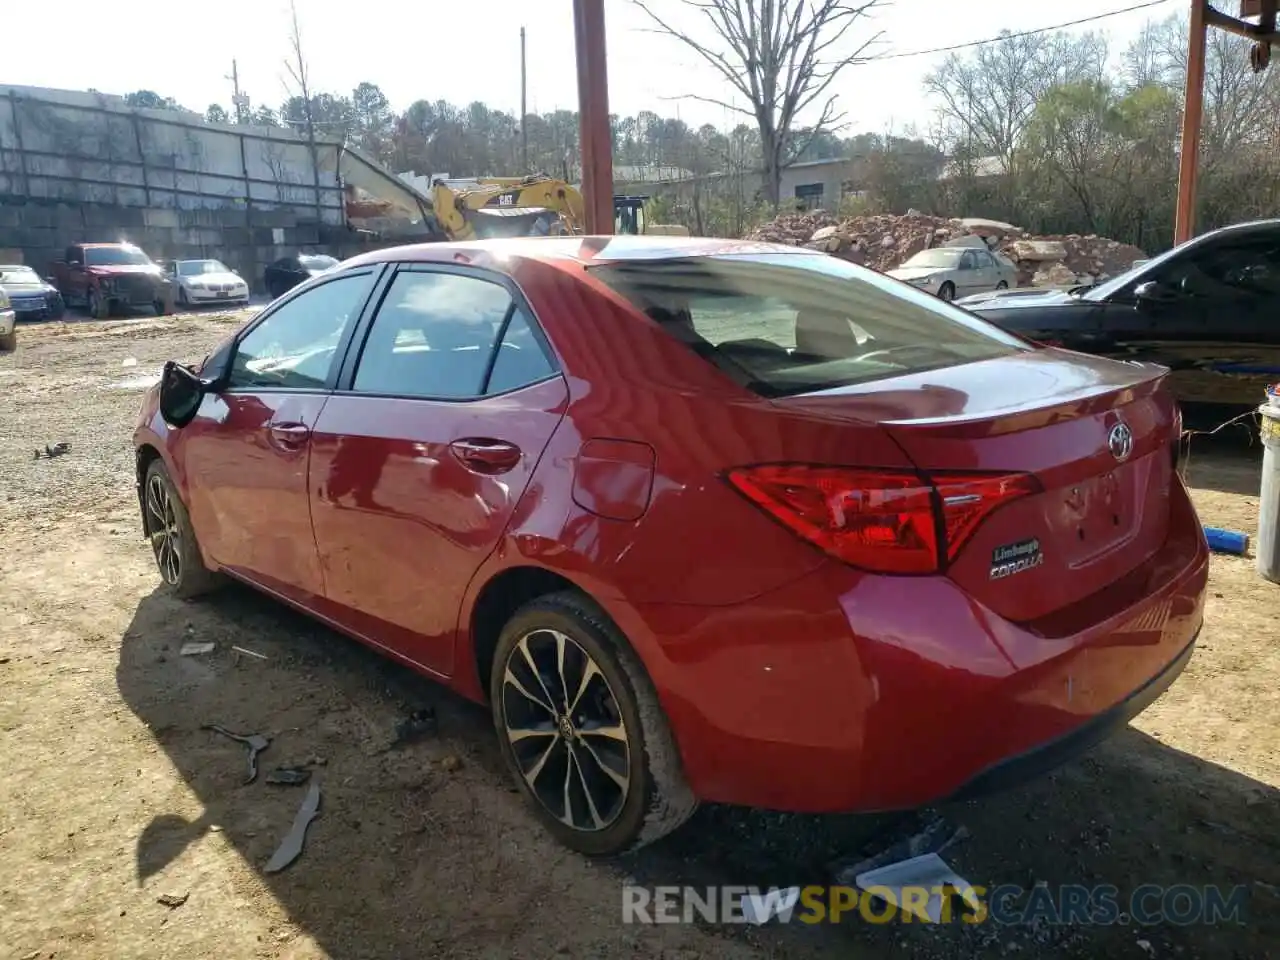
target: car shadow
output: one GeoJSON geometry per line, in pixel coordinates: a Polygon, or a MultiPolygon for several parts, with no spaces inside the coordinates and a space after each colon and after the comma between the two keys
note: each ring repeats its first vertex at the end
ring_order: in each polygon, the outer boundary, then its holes
{"type": "MultiPolygon", "coordinates": [[[[323,792],[321,811],[297,863],[262,880],[291,918],[331,956],[398,958],[424,955],[425,946],[456,943],[497,891],[518,902],[547,888],[557,862],[574,858],[546,839],[507,780],[486,709],[462,701],[430,681],[252,591],[234,585],[200,603],[182,603],[158,591],[142,599],[121,641],[117,680],[122,699],[149,729],[205,810],[196,820],[161,811],[135,840],[136,875],[140,885],[170,865],[210,831],[219,831],[249,866],[260,872],[292,822],[307,788],[266,785],[264,775],[280,765],[305,765],[323,792]],[[246,749],[201,725],[271,737],[256,783],[246,784],[246,749]],[[397,726],[416,711],[432,712],[434,724],[398,741],[397,726]],[[184,643],[216,643],[210,653],[181,654],[184,643]]],[[[1145,939],[1162,956],[1263,956],[1280,930],[1262,918],[1280,906],[1280,791],[1172,748],[1130,727],[1084,757],[1032,784],[984,799],[942,807],[938,812],[971,835],[945,855],[961,874],[975,884],[1114,884],[1124,892],[1144,883],[1246,887],[1248,919],[1243,925],[1131,927],[953,925],[944,929],[865,924],[855,918],[837,927],[729,927],[716,932],[784,956],[816,951],[846,955],[852,937],[879,955],[933,943],[943,958],[1024,949],[1037,956],[1141,956],[1134,939],[1145,939]]],[[[594,872],[597,884],[795,884],[829,882],[832,863],[871,853],[915,827],[918,817],[801,816],[709,806],[674,836],[594,872]]],[[[575,955],[603,955],[568,931],[550,931],[575,955]]],[[[621,925],[614,913],[598,923],[621,925]]]]}

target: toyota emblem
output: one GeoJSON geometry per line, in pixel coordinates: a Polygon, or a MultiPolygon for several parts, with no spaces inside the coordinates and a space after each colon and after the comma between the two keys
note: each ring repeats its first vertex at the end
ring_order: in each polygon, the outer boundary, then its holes
{"type": "Polygon", "coordinates": [[[1108,448],[1110,452],[1117,461],[1124,461],[1131,455],[1133,447],[1133,436],[1129,427],[1121,421],[1113,426],[1108,435],[1108,448]]]}

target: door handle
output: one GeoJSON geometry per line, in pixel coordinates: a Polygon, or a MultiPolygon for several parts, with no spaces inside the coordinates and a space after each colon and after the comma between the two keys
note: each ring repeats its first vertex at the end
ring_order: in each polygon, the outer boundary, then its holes
{"type": "Polygon", "coordinates": [[[281,445],[288,447],[296,447],[305,443],[309,437],[311,432],[310,428],[304,424],[295,422],[273,423],[268,426],[271,437],[281,445]]]}
{"type": "Polygon", "coordinates": [[[484,438],[470,438],[455,441],[450,444],[450,448],[455,457],[465,466],[475,472],[485,474],[497,474],[507,472],[518,465],[523,454],[516,445],[503,441],[484,438]]]}

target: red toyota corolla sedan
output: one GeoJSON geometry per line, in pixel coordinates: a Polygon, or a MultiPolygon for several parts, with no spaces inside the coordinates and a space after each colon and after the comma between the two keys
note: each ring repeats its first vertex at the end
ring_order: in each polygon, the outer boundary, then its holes
{"type": "Polygon", "coordinates": [[[1177,467],[1180,416],[1158,368],[1089,357],[1027,343],[907,285],[828,256],[789,247],[703,239],[627,237],[522,239],[401,247],[353,258],[276,301],[192,370],[171,363],[144,405],[135,436],[140,507],[164,582],[188,598],[228,575],[265,591],[478,701],[488,701],[511,773],[546,826],[573,850],[605,856],[654,840],[681,824],[702,800],[809,812],[898,810],[987,790],[1048,768],[1121,726],[1168,687],[1187,663],[1201,623],[1209,554],[1177,467]]]}

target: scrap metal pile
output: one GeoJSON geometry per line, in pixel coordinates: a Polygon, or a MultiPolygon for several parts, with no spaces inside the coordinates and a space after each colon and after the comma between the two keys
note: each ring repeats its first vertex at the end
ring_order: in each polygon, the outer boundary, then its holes
{"type": "Polygon", "coordinates": [[[747,238],[815,248],[880,271],[894,269],[920,250],[943,245],[974,242],[963,238],[979,237],[988,247],[1018,264],[1018,285],[1063,286],[1102,280],[1129,269],[1135,260],[1145,259],[1146,254],[1136,247],[1100,236],[1063,235],[1035,236],[1014,225],[980,218],[946,219],[911,210],[905,215],[882,214],[839,218],[825,211],[783,214],[753,231],[747,238]]]}

